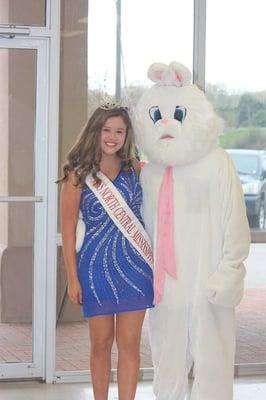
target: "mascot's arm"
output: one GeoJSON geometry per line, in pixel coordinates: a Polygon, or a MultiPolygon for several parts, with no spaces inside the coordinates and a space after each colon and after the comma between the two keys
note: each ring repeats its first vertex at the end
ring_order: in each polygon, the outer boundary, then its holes
{"type": "MultiPolygon", "coordinates": [[[[137,182],[136,181],[133,191],[133,197],[131,205],[132,210],[135,215],[139,220],[142,224],[143,223],[143,219],[141,214],[142,198],[142,191],[139,190],[139,186],[137,182]]],[[[134,160],[133,162],[133,166],[137,176],[139,178],[141,170],[139,163],[137,160],[134,160]]]]}
{"type": "Polygon", "coordinates": [[[244,284],[245,268],[243,262],[248,255],[250,243],[250,233],[247,219],[243,193],[239,179],[232,162],[227,153],[226,156],[225,164],[221,178],[221,194],[223,201],[222,206],[223,214],[222,212],[223,220],[221,221],[223,233],[223,253],[221,261],[217,271],[208,278],[206,286],[208,300],[214,304],[227,307],[234,307],[239,304],[243,296],[244,290],[244,284]]]}
{"type": "Polygon", "coordinates": [[[153,192],[152,187],[150,166],[146,165],[141,171],[140,176],[140,183],[142,187],[143,195],[143,200],[141,208],[141,213],[145,226],[145,228],[152,242],[153,242],[154,230],[154,222],[155,214],[154,203],[153,192]]]}

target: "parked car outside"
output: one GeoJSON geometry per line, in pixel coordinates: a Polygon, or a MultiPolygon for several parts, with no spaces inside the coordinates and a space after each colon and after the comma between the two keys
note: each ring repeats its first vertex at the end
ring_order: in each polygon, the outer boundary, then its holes
{"type": "Polygon", "coordinates": [[[235,165],[241,182],[244,194],[248,219],[251,227],[256,227],[260,229],[265,229],[266,209],[266,151],[260,150],[238,149],[229,149],[227,150],[235,165]]]}

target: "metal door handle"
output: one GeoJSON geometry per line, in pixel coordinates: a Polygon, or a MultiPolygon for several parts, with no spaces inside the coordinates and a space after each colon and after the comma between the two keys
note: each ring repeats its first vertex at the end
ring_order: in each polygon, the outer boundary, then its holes
{"type": "Polygon", "coordinates": [[[0,203],[3,202],[43,202],[43,196],[0,196],[0,203]]]}

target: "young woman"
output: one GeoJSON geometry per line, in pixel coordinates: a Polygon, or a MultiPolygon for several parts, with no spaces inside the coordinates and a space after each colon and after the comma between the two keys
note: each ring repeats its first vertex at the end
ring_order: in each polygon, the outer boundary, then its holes
{"type": "Polygon", "coordinates": [[[91,348],[90,366],[95,400],[107,400],[111,365],[111,349],[115,338],[118,350],[118,363],[117,367],[119,400],[134,400],[138,376],[140,355],[139,354],[141,331],[146,309],[153,306],[153,298],[152,273],[148,240],[143,229],[140,209],[142,193],[138,178],[140,168],[134,157],[135,152],[131,122],[127,110],[121,106],[113,108],[108,105],[103,108],[97,108],[85,127],[78,140],[67,156],[67,162],[63,169],[64,173],[61,194],[61,225],[63,244],[63,249],[68,281],[68,295],[73,303],[82,304],[84,317],[88,318],[91,348]],[[76,252],[76,227],[81,223],[83,227],[82,242],[76,252]]]}

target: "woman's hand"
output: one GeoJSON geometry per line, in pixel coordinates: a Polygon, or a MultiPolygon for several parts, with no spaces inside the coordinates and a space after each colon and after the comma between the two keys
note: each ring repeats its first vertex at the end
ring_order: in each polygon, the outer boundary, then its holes
{"type": "Polygon", "coordinates": [[[76,279],[69,282],[68,283],[68,295],[72,303],[77,304],[82,304],[82,290],[79,282],[78,279],[76,279]]]}

